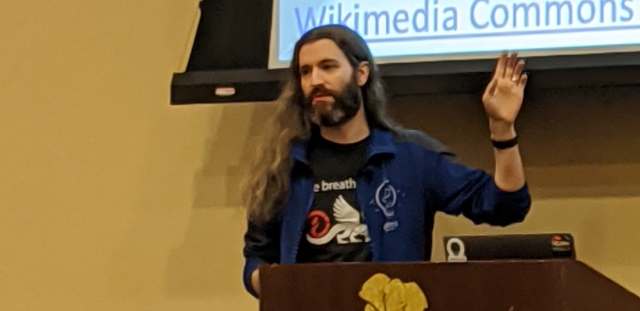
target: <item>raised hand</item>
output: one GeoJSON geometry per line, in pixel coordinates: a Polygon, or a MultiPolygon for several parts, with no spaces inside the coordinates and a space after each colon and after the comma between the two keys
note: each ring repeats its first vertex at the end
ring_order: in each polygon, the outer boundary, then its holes
{"type": "Polygon", "coordinates": [[[527,81],[527,75],[522,73],[525,62],[517,59],[517,53],[511,53],[503,52],[498,60],[493,77],[486,89],[482,97],[483,104],[488,117],[489,117],[492,134],[496,131],[509,130],[511,131],[523,102],[524,91],[527,81]]]}

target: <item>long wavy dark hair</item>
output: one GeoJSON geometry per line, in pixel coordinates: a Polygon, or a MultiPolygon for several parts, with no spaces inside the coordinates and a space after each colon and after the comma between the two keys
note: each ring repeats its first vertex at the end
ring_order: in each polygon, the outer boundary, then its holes
{"type": "Polygon", "coordinates": [[[290,157],[290,150],[293,145],[310,137],[314,126],[303,107],[305,96],[302,90],[299,63],[299,52],[303,46],[321,39],[328,39],[335,42],[355,70],[363,62],[368,62],[370,69],[368,81],[361,87],[361,91],[366,118],[370,127],[400,133],[403,129],[388,116],[386,108],[387,104],[386,96],[380,75],[369,47],[361,36],[346,26],[338,25],[328,25],[315,28],[304,34],[296,44],[287,79],[282,92],[276,103],[276,111],[273,117],[265,128],[269,131],[263,144],[259,147],[245,185],[244,197],[249,219],[256,222],[267,221],[280,211],[288,193],[290,171],[292,167],[292,161],[290,157]]]}

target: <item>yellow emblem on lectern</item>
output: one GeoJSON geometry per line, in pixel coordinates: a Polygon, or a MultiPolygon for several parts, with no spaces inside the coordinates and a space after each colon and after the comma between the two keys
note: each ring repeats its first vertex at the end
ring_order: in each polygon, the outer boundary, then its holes
{"type": "Polygon", "coordinates": [[[419,286],[414,282],[403,283],[401,280],[396,278],[392,279],[382,273],[377,273],[368,279],[363,285],[358,296],[368,302],[364,311],[422,311],[428,308],[428,304],[427,299],[419,286]]]}

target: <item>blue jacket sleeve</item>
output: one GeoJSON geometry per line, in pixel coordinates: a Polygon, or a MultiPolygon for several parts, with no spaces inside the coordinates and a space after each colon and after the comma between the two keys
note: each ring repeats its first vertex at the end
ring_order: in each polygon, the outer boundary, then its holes
{"type": "Polygon", "coordinates": [[[436,158],[432,173],[435,178],[430,178],[429,192],[436,209],[450,215],[463,215],[476,224],[486,224],[504,227],[514,223],[522,222],[530,210],[531,200],[527,183],[518,191],[510,192],[503,191],[497,187],[492,176],[481,170],[469,168],[461,164],[452,162],[440,156],[431,154],[436,158]]]}
{"type": "Polygon", "coordinates": [[[266,264],[279,263],[279,249],[280,224],[276,217],[275,219],[265,223],[258,224],[257,222],[248,221],[247,229],[244,235],[244,241],[243,254],[245,259],[245,263],[243,271],[243,283],[247,291],[253,296],[258,298],[257,294],[253,289],[251,282],[251,274],[261,265],[266,264]]]}

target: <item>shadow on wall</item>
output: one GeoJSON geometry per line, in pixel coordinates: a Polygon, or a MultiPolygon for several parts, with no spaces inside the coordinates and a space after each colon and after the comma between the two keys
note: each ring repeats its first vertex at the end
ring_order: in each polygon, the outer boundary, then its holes
{"type": "Polygon", "coordinates": [[[211,130],[211,134],[207,138],[204,161],[200,169],[194,176],[194,208],[208,208],[238,206],[242,204],[240,196],[239,187],[246,171],[248,162],[255,152],[255,148],[264,125],[263,121],[273,110],[273,105],[265,103],[257,103],[253,104],[236,104],[220,107],[222,115],[218,127],[211,130]]]}
{"type": "Polygon", "coordinates": [[[195,175],[193,186],[194,193],[193,208],[183,244],[169,253],[167,266],[165,294],[169,296],[209,297],[235,293],[242,288],[241,277],[241,270],[244,263],[240,247],[245,227],[245,212],[241,204],[239,186],[247,170],[246,164],[254,153],[259,137],[264,126],[265,117],[273,111],[273,105],[261,103],[254,104],[237,104],[220,107],[221,118],[218,126],[210,129],[202,165],[195,175]]]}

